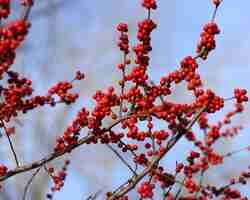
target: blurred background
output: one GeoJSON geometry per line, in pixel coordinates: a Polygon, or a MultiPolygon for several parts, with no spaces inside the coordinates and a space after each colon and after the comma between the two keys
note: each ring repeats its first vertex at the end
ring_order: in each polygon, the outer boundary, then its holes
{"type": "MultiPolygon", "coordinates": [[[[72,1],[54,0],[35,1],[30,18],[32,25],[30,32],[26,41],[18,51],[17,58],[13,68],[33,80],[35,94],[46,94],[48,89],[57,82],[63,80],[71,80],[76,70],[81,69],[86,75],[86,79],[76,84],[76,90],[80,92],[81,96],[76,103],[70,106],[59,105],[54,108],[44,107],[18,117],[19,122],[13,122],[17,130],[16,135],[12,138],[21,163],[30,163],[43,157],[53,150],[57,136],[61,135],[67,126],[73,119],[79,109],[83,106],[90,108],[94,105],[91,98],[96,89],[104,89],[111,85],[117,84],[120,77],[115,65],[121,61],[122,56],[116,45],[118,35],[114,27],[120,22],[127,22],[129,26],[129,32],[131,44],[135,44],[137,22],[146,16],[146,12],[140,6],[140,0],[135,1],[121,0],[96,0],[88,1],[76,0],[72,1]]],[[[221,30],[221,34],[217,38],[217,49],[210,54],[207,61],[200,61],[199,73],[203,76],[206,87],[212,88],[217,94],[226,97],[232,96],[234,87],[247,88],[250,92],[250,29],[249,1],[224,1],[219,10],[216,20],[221,30]]],[[[178,0],[174,1],[158,0],[158,10],[152,14],[152,18],[157,22],[158,28],[152,33],[152,40],[153,50],[151,54],[151,65],[150,69],[151,79],[157,83],[160,77],[176,69],[181,59],[188,55],[195,55],[195,49],[203,25],[210,20],[213,10],[210,0],[199,1],[195,0],[178,0]]],[[[70,199],[83,200],[96,191],[104,190],[98,199],[103,199],[105,192],[113,189],[125,182],[130,175],[126,168],[110,150],[104,145],[92,145],[88,146],[82,146],[62,158],[71,160],[65,185],[61,191],[55,194],[54,200],[66,200],[70,199]]],[[[206,174],[205,182],[221,184],[226,183],[230,177],[237,175],[249,165],[249,152],[243,152],[226,160],[225,164],[211,169],[206,174]]],[[[216,147],[219,152],[227,152],[244,147],[250,143],[249,130],[249,105],[247,105],[245,113],[233,121],[244,125],[244,130],[234,139],[218,143],[216,147]]],[[[9,179],[5,181],[0,196],[0,200],[21,200],[25,184],[33,172],[28,172],[9,179]]],[[[35,178],[29,190],[27,200],[43,200],[50,189],[51,181],[46,173],[40,171],[40,175],[35,178]]],[[[183,161],[192,146],[182,139],[165,159],[160,163],[172,172],[176,161],[183,161]]],[[[15,167],[6,139],[0,139],[0,163],[5,163],[10,169],[15,167]]],[[[185,90],[185,85],[177,86],[172,99],[182,102],[189,101],[190,97],[185,90]]],[[[223,111],[214,116],[211,120],[215,121],[232,107],[232,102],[227,102],[223,111]]],[[[250,196],[250,190],[248,186],[241,189],[243,195],[250,196]]],[[[58,159],[51,163],[56,166],[61,167],[64,159],[58,159]]],[[[13,6],[13,10],[20,10],[15,0],[13,6]]],[[[137,199],[136,193],[130,192],[131,199],[137,199]]]]}

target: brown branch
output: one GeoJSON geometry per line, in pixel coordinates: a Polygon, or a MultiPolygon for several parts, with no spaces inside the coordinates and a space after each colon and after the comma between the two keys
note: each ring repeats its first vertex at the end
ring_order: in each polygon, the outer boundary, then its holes
{"type": "Polygon", "coordinates": [[[118,199],[118,198],[123,196],[135,187],[140,180],[141,180],[148,174],[152,171],[159,162],[172,148],[181,138],[185,133],[191,129],[194,124],[199,118],[203,111],[204,112],[207,108],[208,107],[204,107],[200,109],[187,126],[186,128],[181,130],[178,134],[167,143],[166,147],[163,152],[160,156],[154,158],[153,161],[149,162],[149,163],[146,169],[144,169],[141,173],[136,176],[132,177],[128,182],[129,184],[121,188],[114,194],[107,198],[109,200],[113,200],[118,199]]]}
{"type": "Polygon", "coordinates": [[[21,17],[20,18],[24,20],[28,20],[28,19],[30,15],[31,9],[33,5],[28,5],[30,6],[25,6],[21,14],[21,17]]]}
{"type": "Polygon", "coordinates": [[[20,166],[12,170],[8,171],[5,175],[1,176],[0,177],[0,183],[8,178],[23,172],[26,172],[30,170],[35,169],[40,167],[46,163],[47,163],[69,152],[79,146],[86,143],[92,136],[87,136],[79,140],[77,144],[73,146],[71,146],[65,149],[64,151],[60,152],[54,152],[51,154],[50,154],[42,159],[26,165],[20,166]]]}
{"type": "Polygon", "coordinates": [[[89,197],[88,196],[86,200],[93,200],[97,199],[97,197],[101,194],[102,190],[98,190],[98,191],[93,194],[92,193],[89,197]]]}
{"type": "Polygon", "coordinates": [[[211,21],[214,22],[216,17],[217,12],[219,7],[222,3],[223,0],[221,0],[221,1],[219,5],[215,7],[214,12],[213,12],[211,21]]]}
{"type": "Polygon", "coordinates": [[[249,150],[250,146],[249,145],[245,147],[240,149],[229,152],[221,156],[224,158],[229,157],[235,154],[237,154],[243,151],[249,150]]]}
{"type": "MultiPolygon", "coordinates": [[[[88,135],[78,140],[77,144],[71,146],[65,147],[67,148],[63,151],[58,152],[54,152],[48,155],[42,159],[34,162],[33,163],[21,166],[19,166],[12,170],[9,170],[5,175],[1,176],[0,177],[0,182],[1,182],[15,175],[32,170],[38,168],[51,161],[67,153],[69,153],[76,148],[82,145],[87,143],[91,138],[96,137],[91,133],[88,134],[88,135]]],[[[122,118],[115,121],[109,126],[108,127],[103,129],[103,131],[104,133],[111,130],[111,129],[122,121],[127,119],[134,115],[130,114],[128,114],[122,118]]]]}
{"type": "Polygon", "coordinates": [[[11,152],[12,152],[17,168],[19,165],[18,158],[14,148],[14,146],[11,140],[10,136],[4,123],[4,121],[1,121],[2,124],[4,129],[5,134],[8,140],[9,146],[10,144],[11,152]]]}
{"type": "Polygon", "coordinates": [[[184,177],[182,181],[182,183],[180,187],[176,193],[174,199],[175,200],[177,200],[178,197],[181,193],[183,189],[185,180],[187,178],[184,177]]]}
{"type": "Polygon", "coordinates": [[[123,64],[124,66],[122,70],[122,78],[121,93],[120,95],[121,99],[120,106],[119,115],[120,119],[122,117],[123,107],[123,101],[124,103],[123,98],[125,90],[125,78],[126,74],[125,70],[127,63],[127,56],[125,52],[124,51],[123,60],[123,64]]]}
{"type": "Polygon", "coordinates": [[[106,145],[111,151],[115,153],[116,156],[120,159],[122,163],[124,163],[135,176],[137,175],[136,172],[129,164],[119,153],[119,152],[116,151],[110,144],[106,144],[106,145]]]}
{"type": "Polygon", "coordinates": [[[27,196],[28,189],[35,177],[39,172],[41,168],[40,166],[32,175],[25,186],[24,192],[23,195],[22,200],[25,200],[26,198],[26,194],[27,196]]]}

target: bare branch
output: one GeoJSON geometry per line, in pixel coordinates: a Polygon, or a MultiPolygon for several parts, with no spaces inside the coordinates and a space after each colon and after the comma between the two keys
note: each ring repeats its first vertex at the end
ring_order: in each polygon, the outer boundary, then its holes
{"type": "Polygon", "coordinates": [[[2,125],[3,125],[4,131],[9,143],[11,150],[12,153],[14,157],[15,162],[17,167],[19,166],[18,158],[14,148],[14,146],[11,140],[10,136],[6,127],[3,121],[1,121],[2,125]]]}
{"type": "Polygon", "coordinates": [[[135,176],[137,175],[136,172],[128,163],[114,148],[109,144],[106,144],[106,145],[110,150],[116,154],[118,158],[123,162],[121,163],[124,163],[135,176]]]}
{"type": "Polygon", "coordinates": [[[153,158],[153,161],[149,162],[148,166],[142,172],[136,176],[132,177],[128,182],[128,185],[125,186],[120,188],[116,193],[107,198],[109,200],[114,200],[118,198],[123,196],[135,187],[140,180],[141,180],[148,174],[152,171],[159,162],[172,148],[181,138],[186,132],[190,130],[196,121],[198,120],[202,113],[203,112],[208,108],[206,107],[200,109],[187,126],[186,129],[182,129],[177,135],[168,142],[163,152],[160,156],[156,157],[153,158]]]}
{"type": "Polygon", "coordinates": [[[26,198],[26,197],[29,187],[37,174],[38,174],[41,168],[40,166],[32,175],[29,180],[25,186],[24,192],[23,195],[22,200],[25,200],[26,198]]]}
{"type": "MultiPolygon", "coordinates": [[[[78,140],[77,144],[71,146],[65,147],[67,148],[63,151],[58,152],[54,152],[48,155],[42,159],[34,162],[33,163],[21,166],[19,166],[12,170],[9,170],[5,175],[1,176],[0,177],[0,182],[1,182],[12,176],[38,168],[51,161],[57,158],[62,156],[67,153],[69,153],[74,149],[82,145],[87,143],[91,138],[96,137],[91,133],[86,136],[78,140]]],[[[103,129],[103,133],[104,133],[111,130],[111,129],[122,121],[131,117],[132,115],[129,114],[120,119],[115,121],[109,126],[108,127],[103,129]]]]}

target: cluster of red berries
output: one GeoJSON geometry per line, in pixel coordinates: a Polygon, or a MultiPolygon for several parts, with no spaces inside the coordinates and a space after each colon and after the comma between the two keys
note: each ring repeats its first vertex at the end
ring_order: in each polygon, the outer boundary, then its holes
{"type": "Polygon", "coordinates": [[[134,51],[140,55],[144,54],[144,52],[148,52],[151,51],[152,47],[150,46],[151,36],[150,38],[151,33],[157,26],[153,20],[151,19],[146,19],[138,23],[138,26],[137,39],[144,44],[142,44],[143,46],[141,47],[144,47],[143,51],[136,51],[136,47],[134,51]]]}
{"type": "Polygon", "coordinates": [[[164,171],[164,167],[160,166],[158,166],[157,169],[155,169],[152,173],[152,183],[154,184],[159,183],[161,188],[163,188],[164,189],[169,187],[175,184],[175,176],[174,176],[171,174],[164,171]]]}
{"type": "MultiPolygon", "coordinates": [[[[10,15],[11,9],[10,10],[11,6],[11,0],[0,0],[0,19],[5,18],[6,18],[10,15]]],[[[26,6],[32,6],[33,4],[33,0],[20,0],[21,5],[26,6]]]]}
{"type": "Polygon", "coordinates": [[[197,65],[196,59],[190,56],[187,56],[182,60],[180,64],[180,68],[168,74],[168,75],[161,78],[160,83],[161,86],[165,86],[170,87],[172,82],[173,83],[178,84],[184,80],[188,83],[187,85],[187,89],[190,90],[195,91],[201,87],[202,85],[202,81],[200,75],[196,72],[198,68],[198,63],[197,65]]]}
{"type": "Polygon", "coordinates": [[[20,78],[18,73],[12,71],[8,71],[7,73],[9,77],[7,83],[8,81],[8,84],[6,88],[2,87],[1,89],[0,87],[0,94],[3,98],[4,101],[1,103],[0,108],[0,119],[3,120],[7,122],[9,121],[11,117],[15,117],[19,111],[23,111],[24,107],[28,104],[26,104],[26,100],[23,98],[30,96],[32,92],[31,83],[31,81],[25,78],[20,78]]]}
{"type": "Polygon", "coordinates": [[[0,165],[0,176],[4,176],[7,172],[8,169],[5,165],[1,164],[0,165]]]}
{"type": "Polygon", "coordinates": [[[1,37],[0,44],[0,57],[1,61],[0,66],[0,79],[4,78],[3,77],[3,73],[5,73],[9,68],[11,64],[13,64],[15,57],[16,53],[15,52],[16,48],[21,44],[28,32],[28,30],[30,26],[29,22],[28,22],[24,20],[17,20],[5,25],[7,26],[0,27],[0,39],[1,37]]]}
{"type": "Polygon", "coordinates": [[[54,100],[50,95],[46,96],[37,96],[29,97],[32,95],[33,91],[32,85],[32,81],[28,79],[20,77],[20,76],[17,72],[11,71],[7,71],[6,73],[9,77],[7,80],[7,87],[2,87],[0,88],[0,92],[3,101],[0,106],[0,119],[5,121],[8,122],[12,117],[16,117],[19,112],[23,112],[24,113],[37,107],[40,106],[47,105],[45,104],[55,105],[55,101],[54,100]]]}
{"type": "MultiPolygon", "coordinates": [[[[11,11],[11,0],[0,0],[0,21],[3,17],[4,19],[6,18],[10,15],[11,11]]],[[[20,0],[21,5],[26,6],[32,6],[33,4],[33,0],[20,0]]]]}
{"type": "Polygon", "coordinates": [[[89,112],[84,108],[82,108],[77,114],[76,118],[75,119],[70,126],[68,126],[63,135],[57,139],[57,143],[54,149],[54,151],[59,152],[63,152],[69,146],[76,145],[80,134],[81,129],[88,125],[88,118],[89,112]]]}
{"type": "Polygon", "coordinates": [[[213,91],[209,89],[205,91],[202,89],[200,89],[195,91],[196,98],[197,98],[194,104],[193,103],[194,107],[201,108],[204,106],[208,107],[207,108],[207,112],[209,113],[213,113],[219,110],[224,107],[224,99],[222,97],[216,96],[214,92],[213,91]]]}
{"type": "Polygon", "coordinates": [[[144,165],[146,165],[148,161],[148,159],[145,154],[141,153],[143,154],[137,155],[134,157],[134,162],[143,166],[144,165]]]}
{"type": "Polygon", "coordinates": [[[10,0],[0,0],[0,20],[3,18],[7,18],[9,16],[10,12],[10,0]]]}
{"type": "Polygon", "coordinates": [[[219,155],[220,154],[213,152],[215,151],[209,151],[207,155],[208,162],[212,164],[213,165],[218,165],[223,163],[223,156],[219,155]]]}
{"type": "MultiPolygon", "coordinates": [[[[52,96],[55,93],[59,95],[62,99],[64,103],[68,104],[75,101],[75,98],[78,97],[78,94],[71,94],[67,93],[70,88],[72,88],[72,84],[68,82],[62,82],[53,87],[49,91],[49,95],[45,96],[32,96],[33,92],[32,81],[26,78],[20,77],[19,73],[12,71],[7,71],[6,73],[8,76],[7,83],[6,87],[1,86],[0,90],[0,94],[2,98],[3,102],[1,102],[0,109],[0,120],[3,122],[8,122],[12,118],[16,117],[19,112],[25,113],[28,111],[38,107],[39,106],[43,106],[48,104],[53,106],[57,103],[52,96]]],[[[75,79],[81,80],[84,76],[83,74],[78,72],[75,79]]],[[[5,124],[1,123],[1,128],[5,124]]]]}
{"type": "Polygon", "coordinates": [[[186,188],[189,192],[190,193],[198,192],[200,190],[199,186],[191,179],[189,178],[185,180],[184,184],[186,188]]]}
{"type": "Polygon", "coordinates": [[[32,6],[33,4],[33,0],[21,0],[21,5],[26,6],[32,6]]]}
{"type": "Polygon", "coordinates": [[[185,164],[181,163],[176,162],[176,166],[175,171],[177,174],[181,172],[184,167],[184,165],[185,164]]]}
{"type": "MultiPolygon", "coordinates": [[[[91,113],[91,116],[89,116],[89,112],[84,108],[80,111],[78,113],[76,118],[71,125],[67,128],[62,137],[58,138],[56,146],[54,151],[63,151],[69,146],[76,145],[80,134],[80,130],[85,127],[88,127],[89,129],[93,129],[94,134],[99,137],[94,137],[88,142],[97,143],[97,139],[104,143],[114,142],[118,142],[121,137],[123,137],[123,134],[115,134],[111,131],[109,135],[107,134],[103,134],[99,127],[102,125],[101,121],[107,116],[112,116],[113,113],[111,108],[119,105],[120,100],[118,96],[114,94],[114,88],[110,87],[106,93],[100,92],[102,91],[97,91],[93,98],[97,103],[97,104],[91,113]]],[[[71,85],[66,84],[66,88],[69,89],[71,85]]],[[[54,92],[54,89],[51,91],[54,92]]],[[[129,148],[129,146],[126,147],[129,148]]],[[[131,147],[134,145],[130,146],[131,147]]]]}
{"type": "Polygon", "coordinates": [[[138,189],[137,190],[137,191],[140,195],[141,198],[152,198],[153,196],[153,190],[155,187],[155,185],[147,181],[146,182],[142,182],[138,189]]]}
{"type": "Polygon", "coordinates": [[[85,78],[85,74],[80,71],[76,71],[75,77],[74,80],[83,80],[85,78]]]}
{"type": "Polygon", "coordinates": [[[46,172],[47,171],[49,175],[52,179],[54,185],[51,188],[51,193],[49,193],[46,195],[47,199],[52,199],[55,192],[60,191],[64,184],[67,174],[66,172],[69,164],[70,164],[70,162],[69,160],[65,160],[64,164],[62,168],[62,169],[57,172],[55,170],[53,167],[46,168],[46,172]]]}
{"type": "Polygon", "coordinates": [[[121,32],[125,33],[128,32],[128,25],[125,23],[120,23],[117,25],[117,29],[120,33],[121,32]]]}
{"type": "Polygon", "coordinates": [[[219,6],[222,0],[212,0],[213,4],[217,7],[219,6]]]}
{"type": "Polygon", "coordinates": [[[207,57],[210,51],[214,49],[216,47],[215,36],[216,35],[220,33],[220,31],[216,23],[212,22],[208,22],[203,28],[203,31],[200,36],[200,42],[198,43],[196,52],[199,54],[201,54],[200,57],[205,60],[207,57]]]}
{"type": "Polygon", "coordinates": [[[200,115],[200,119],[199,117],[198,122],[200,129],[204,129],[208,128],[208,118],[207,113],[203,113],[200,115]]]}
{"type": "Polygon", "coordinates": [[[156,0],[143,0],[142,5],[144,7],[150,10],[151,9],[156,9],[157,7],[156,0]]]}
{"type": "Polygon", "coordinates": [[[202,86],[202,83],[200,75],[196,73],[196,69],[198,68],[198,65],[195,59],[190,56],[189,56],[185,58],[181,61],[181,70],[179,72],[182,77],[181,76],[182,81],[184,79],[188,82],[187,89],[190,90],[194,90],[199,87],[202,86]]]}
{"type": "Polygon", "coordinates": [[[210,146],[218,139],[221,137],[220,128],[219,126],[214,126],[210,127],[210,130],[206,133],[205,140],[207,145],[210,146]]]}
{"type": "Polygon", "coordinates": [[[246,96],[247,92],[245,89],[241,89],[237,88],[234,90],[234,97],[236,98],[237,102],[238,103],[247,102],[248,101],[248,97],[246,96]]]}
{"type": "Polygon", "coordinates": [[[187,156],[187,161],[191,163],[193,163],[195,159],[199,158],[200,157],[200,153],[199,153],[195,151],[191,151],[188,157],[187,156]]]}
{"type": "Polygon", "coordinates": [[[121,34],[119,39],[120,41],[118,42],[118,46],[122,52],[123,51],[126,54],[130,53],[129,52],[129,41],[127,31],[128,33],[128,25],[124,23],[120,23],[117,27],[117,29],[120,33],[121,31],[121,34]]]}
{"type": "Polygon", "coordinates": [[[73,88],[73,87],[72,83],[65,81],[64,82],[60,82],[51,88],[50,88],[48,92],[50,96],[54,95],[55,94],[59,97],[61,102],[66,102],[64,103],[69,104],[74,103],[79,96],[78,93],[70,93],[67,91],[73,88]]]}
{"type": "Polygon", "coordinates": [[[150,36],[152,31],[156,28],[156,23],[155,25],[154,21],[149,18],[138,23],[138,28],[137,37],[138,39],[141,43],[138,44],[133,47],[133,51],[134,51],[136,55],[135,62],[137,65],[133,67],[132,71],[127,75],[126,74],[125,80],[132,81],[135,83],[140,85],[145,83],[148,79],[148,75],[146,73],[147,67],[149,64],[149,58],[148,54],[152,49],[150,41],[151,41],[151,37],[150,36]]]}
{"type": "Polygon", "coordinates": [[[88,128],[92,129],[93,128],[97,128],[101,126],[101,122],[106,116],[110,116],[113,114],[112,109],[112,107],[119,106],[120,102],[120,100],[119,96],[115,94],[114,87],[109,87],[106,93],[103,92],[99,90],[100,91],[96,91],[95,96],[94,94],[93,98],[96,102],[96,105],[91,113],[92,117],[93,118],[89,121],[88,128]]]}

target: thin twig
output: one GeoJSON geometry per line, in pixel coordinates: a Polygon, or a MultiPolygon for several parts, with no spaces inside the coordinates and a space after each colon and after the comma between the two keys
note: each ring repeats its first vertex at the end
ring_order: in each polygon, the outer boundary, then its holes
{"type": "Polygon", "coordinates": [[[6,127],[4,121],[1,121],[2,125],[3,125],[4,131],[9,143],[13,156],[17,167],[19,167],[19,164],[17,155],[15,151],[14,146],[12,142],[6,127]]]}
{"type": "MultiPolygon", "coordinates": [[[[88,135],[78,140],[77,144],[69,146],[68,146],[62,151],[57,152],[53,152],[40,160],[35,161],[32,163],[16,167],[15,169],[11,170],[8,171],[5,175],[1,176],[0,177],[0,182],[1,182],[11,177],[24,172],[30,171],[30,170],[38,168],[43,165],[64,155],[67,153],[69,153],[73,150],[82,145],[85,144],[95,137],[92,133],[89,133],[88,135]]],[[[128,119],[133,116],[143,116],[138,114],[138,115],[130,113],[120,119],[119,119],[115,121],[109,126],[107,128],[103,128],[102,131],[104,133],[109,131],[114,127],[124,120],[128,119]]]]}
{"type": "Polygon", "coordinates": [[[181,184],[180,187],[175,195],[174,200],[177,200],[178,197],[181,193],[184,186],[185,178],[183,178],[182,182],[182,186],[181,184]]]}
{"type": "Polygon", "coordinates": [[[136,171],[133,170],[133,169],[125,159],[109,144],[106,144],[106,145],[110,150],[116,154],[118,158],[123,162],[121,163],[124,163],[135,176],[137,175],[136,171]]]}
{"type": "Polygon", "coordinates": [[[124,64],[122,71],[122,79],[121,92],[121,96],[120,94],[121,98],[119,113],[119,117],[121,118],[122,117],[123,109],[123,101],[124,103],[123,98],[125,90],[125,77],[126,75],[125,68],[127,64],[127,56],[125,52],[124,51],[123,60],[123,66],[124,64]]]}
{"type": "Polygon", "coordinates": [[[53,176],[51,172],[49,172],[49,170],[46,165],[43,165],[44,170],[45,170],[50,178],[53,179],[53,176]]]}
{"type": "Polygon", "coordinates": [[[246,147],[236,150],[229,152],[221,156],[224,158],[229,157],[235,154],[240,153],[240,152],[245,151],[249,149],[250,151],[250,146],[246,146],[246,147]]]}
{"type": "Polygon", "coordinates": [[[29,187],[37,174],[38,174],[41,168],[40,166],[32,175],[25,186],[24,192],[23,195],[22,200],[25,200],[26,198],[26,197],[29,187]]]}
{"type": "Polygon", "coordinates": [[[128,185],[121,188],[115,193],[106,199],[110,200],[114,200],[119,198],[126,194],[136,186],[138,182],[140,182],[146,175],[150,173],[159,162],[172,148],[180,139],[183,135],[191,129],[194,124],[199,118],[203,111],[204,112],[207,108],[205,107],[201,109],[200,109],[187,126],[186,129],[182,129],[174,138],[167,143],[166,147],[160,156],[156,157],[153,158],[153,159],[141,173],[134,177],[130,179],[129,183],[128,185]]]}
{"type": "Polygon", "coordinates": [[[28,19],[30,15],[31,9],[33,5],[28,5],[30,6],[25,6],[21,14],[21,19],[25,20],[29,20],[28,19]]]}
{"type": "Polygon", "coordinates": [[[102,190],[98,190],[98,191],[93,194],[92,193],[89,197],[88,196],[86,200],[94,200],[101,194],[102,190]]]}

